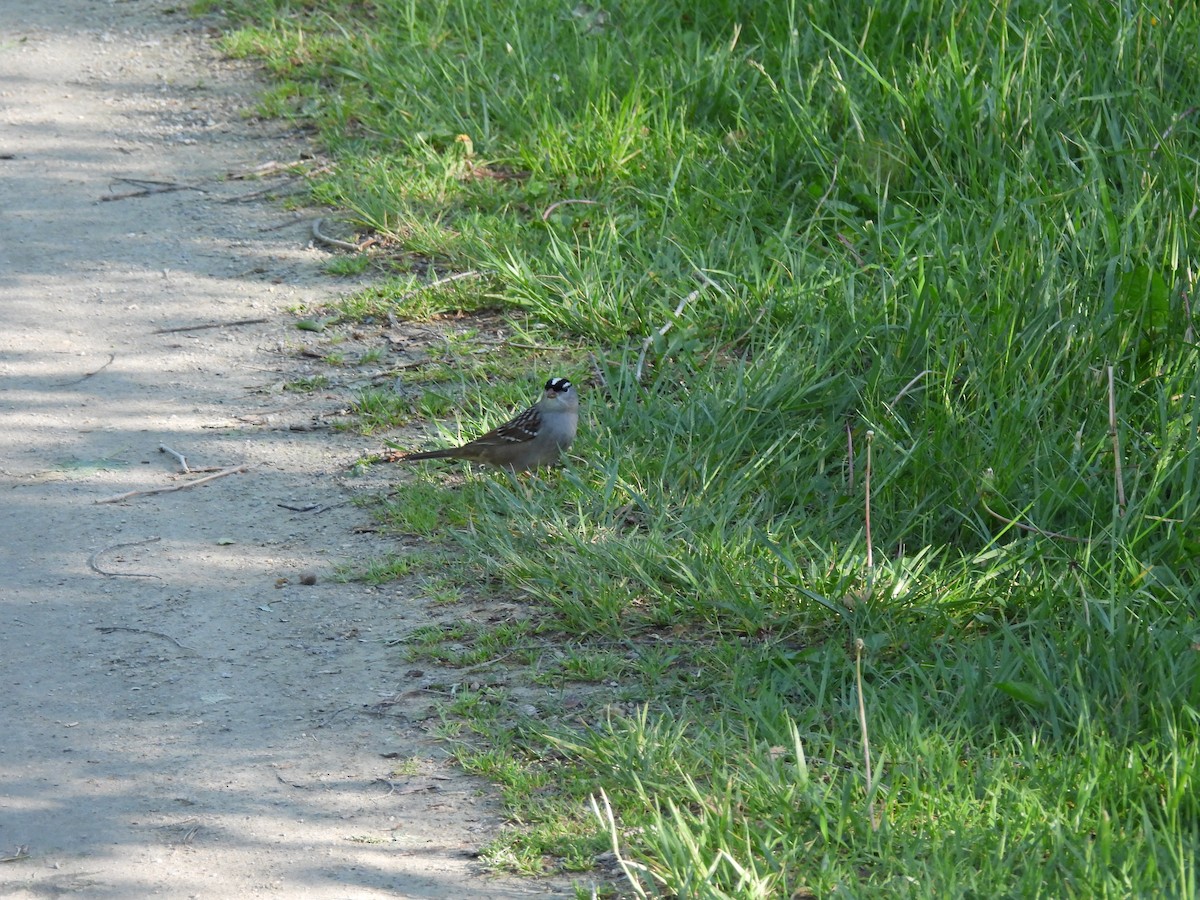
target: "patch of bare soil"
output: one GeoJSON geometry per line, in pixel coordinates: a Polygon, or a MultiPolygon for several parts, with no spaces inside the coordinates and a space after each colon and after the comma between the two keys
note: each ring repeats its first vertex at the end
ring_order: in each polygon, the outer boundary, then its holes
{"type": "Polygon", "coordinates": [[[347,467],[371,442],[318,427],[326,396],[283,392],[283,384],[306,374],[289,308],[347,290],[319,273],[329,250],[311,245],[310,226],[258,192],[290,189],[278,166],[303,156],[304,142],[283,125],[245,119],[260,87],[250,70],[220,60],[204,27],[162,0],[0,0],[0,687],[0,895],[17,898],[90,897],[500,898],[570,894],[563,884],[488,877],[474,856],[501,823],[486,785],[456,771],[420,726],[425,702],[390,703],[396,696],[420,697],[421,679],[387,643],[409,625],[478,614],[466,605],[433,613],[403,585],[375,588],[332,580],[334,566],[387,550],[377,535],[355,533],[366,515],[348,501],[347,467]],[[115,495],[182,485],[191,478],[243,468],[195,487],[101,503],[115,495]]]}

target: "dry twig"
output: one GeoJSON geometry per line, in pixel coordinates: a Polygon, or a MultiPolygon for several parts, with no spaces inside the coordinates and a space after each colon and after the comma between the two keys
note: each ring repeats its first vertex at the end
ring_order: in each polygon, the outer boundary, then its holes
{"type": "Polygon", "coordinates": [[[268,233],[280,230],[306,221],[310,219],[311,215],[302,213],[294,216],[280,223],[273,225],[261,227],[257,230],[261,233],[268,233]]]}
{"type": "MultiPolygon", "coordinates": [[[[225,204],[250,202],[265,196],[271,196],[280,200],[283,196],[299,194],[308,189],[302,184],[290,186],[282,185],[270,185],[249,193],[223,199],[219,202],[225,204]]],[[[293,181],[301,176],[293,176],[293,181]]]]}
{"type": "Polygon", "coordinates": [[[1190,287],[1195,284],[1195,279],[1190,265],[1188,271],[1187,286],[1181,291],[1181,297],[1184,305],[1185,315],[1187,323],[1184,334],[1184,342],[1188,344],[1192,343],[1194,338],[1193,317],[1191,306],[1189,291],[1190,287]]]}
{"type": "Polygon", "coordinates": [[[596,382],[602,389],[605,396],[611,399],[612,393],[605,373],[602,369],[598,358],[595,353],[589,353],[588,359],[596,382]]]}
{"type": "MultiPolygon", "coordinates": [[[[705,287],[719,287],[704,272],[696,272],[697,276],[702,282],[701,287],[694,290],[683,298],[674,310],[673,317],[664,324],[656,333],[659,337],[665,336],[672,328],[688,304],[697,297],[705,287]]],[[[651,334],[644,340],[635,370],[635,382],[641,382],[646,357],[649,349],[654,340],[655,334],[651,334]]]]}
{"type": "Polygon", "coordinates": [[[120,200],[135,197],[184,190],[192,190],[207,194],[205,189],[191,185],[153,180],[123,177],[117,177],[115,180],[139,186],[137,190],[116,194],[105,195],[99,198],[102,202],[120,200]]]}
{"type": "Polygon", "coordinates": [[[847,493],[853,493],[855,486],[855,467],[854,448],[853,429],[851,424],[847,423],[846,428],[848,447],[848,452],[847,457],[848,463],[847,486],[847,493]]]}
{"type": "Polygon", "coordinates": [[[555,209],[561,206],[570,204],[593,205],[597,205],[597,201],[585,199],[564,199],[551,204],[544,210],[541,217],[543,221],[547,221],[555,209]]]}
{"type": "Polygon", "coordinates": [[[160,453],[166,453],[174,457],[179,463],[184,474],[190,474],[191,470],[184,455],[160,442],[159,449],[160,453]]]}
{"type": "Polygon", "coordinates": [[[1163,142],[1166,141],[1181,121],[1197,112],[1200,107],[1196,106],[1192,106],[1177,115],[1153,146],[1149,158],[1154,159],[1163,142]]]}
{"type": "Polygon", "coordinates": [[[16,847],[14,854],[0,858],[0,863],[9,863],[21,861],[30,858],[30,854],[28,845],[20,845],[16,847]]]}
{"type": "Polygon", "coordinates": [[[933,370],[926,369],[916,375],[901,389],[888,405],[892,407],[901,399],[923,378],[927,375],[931,374],[933,370]]]}
{"type": "Polygon", "coordinates": [[[109,366],[115,359],[115,354],[110,353],[107,361],[102,366],[95,370],[87,373],[80,377],[72,380],[57,383],[53,386],[60,387],[71,386],[82,382],[101,372],[109,366]]]}
{"type": "Polygon", "coordinates": [[[175,638],[167,634],[157,631],[125,626],[98,626],[97,630],[104,634],[107,634],[118,631],[141,634],[145,634],[161,638],[174,644],[181,649],[195,654],[199,654],[196,649],[183,644],[175,638]]]}
{"type": "Polygon", "coordinates": [[[874,434],[874,430],[868,429],[866,433],[866,456],[864,476],[865,486],[865,505],[864,512],[866,548],[866,559],[869,578],[873,578],[873,553],[871,511],[871,486],[872,464],[872,449],[874,434]]]}
{"type": "Polygon", "coordinates": [[[1115,484],[1119,514],[1123,518],[1126,512],[1126,498],[1123,479],[1120,442],[1117,426],[1113,366],[1109,365],[1107,369],[1110,435],[1113,443],[1115,484]]]}
{"type": "Polygon", "coordinates": [[[141,546],[158,542],[162,539],[156,536],[149,539],[138,541],[115,544],[98,550],[91,555],[88,560],[89,567],[98,574],[111,577],[115,576],[126,577],[140,577],[161,578],[157,575],[138,573],[126,573],[110,571],[101,568],[97,561],[103,554],[116,550],[130,547],[141,546]]]}
{"type": "Polygon", "coordinates": [[[260,317],[220,322],[212,322],[186,326],[156,329],[151,334],[165,334],[187,332],[207,329],[238,326],[265,323],[271,320],[265,317],[260,317]]]}
{"type": "Polygon", "coordinates": [[[259,179],[282,174],[296,174],[295,170],[301,170],[305,164],[305,160],[300,159],[290,162],[280,162],[273,159],[251,168],[237,172],[230,172],[228,176],[229,180],[242,180],[259,179]]]}
{"type": "Polygon", "coordinates": [[[1017,520],[1009,518],[990,508],[985,497],[981,496],[980,501],[985,511],[1008,526],[1050,538],[1075,543],[1089,543],[1084,539],[1065,534],[1047,531],[1036,526],[1023,523],[1017,520]]]}
{"type": "Polygon", "coordinates": [[[324,221],[324,216],[313,220],[311,231],[314,238],[319,243],[332,247],[346,250],[354,252],[360,252],[363,248],[362,244],[353,242],[345,241],[330,237],[324,234],[319,228],[324,221]]]}
{"type": "Polygon", "coordinates": [[[229,475],[245,473],[251,469],[250,465],[242,465],[221,470],[209,476],[185,483],[168,487],[131,491],[110,497],[95,500],[93,504],[105,504],[118,502],[136,497],[175,492],[195,487],[229,475]]]}

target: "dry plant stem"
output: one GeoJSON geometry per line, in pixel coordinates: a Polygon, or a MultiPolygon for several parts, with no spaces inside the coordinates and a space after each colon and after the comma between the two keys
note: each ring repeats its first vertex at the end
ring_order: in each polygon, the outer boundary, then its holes
{"type": "Polygon", "coordinates": [[[102,366],[95,370],[87,373],[80,377],[72,380],[57,383],[53,386],[60,387],[71,386],[82,382],[101,372],[109,366],[115,359],[115,354],[110,353],[107,361],[102,366]]]}
{"type": "Polygon", "coordinates": [[[864,642],[858,637],[855,641],[856,659],[856,679],[858,706],[858,715],[860,724],[866,776],[866,794],[869,800],[869,814],[872,830],[878,830],[880,822],[876,814],[875,804],[871,796],[874,789],[874,782],[869,744],[869,736],[866,716],[861,666],[862,653],[864,648],[864,642]]]}
{"type": "Polygon", "coordinates": [[[344,241],[327,236],[321,232],[320,227],[325,218],[321,217],[314,220],[312,224],[312,234],[315,240],[322,244],[332,247],[346,250],[354,252],[359,252],[363,248],[360,244],[352,242],[344,241]]]}
{"type": "Polygon", "coordinates": [[[304,164],[303,160],[298,159],[288,163],[282,163],[276,160],[270,160],[252,168],[236,172],[230,172],[228,176],[229,180],[237,180],[260,179],[296,168],[301,168],[304,164]]]}
{"type": "MultiPolygon", "coordinates": [[[[684,297],[675,308],[672,319],[668,320],[657,332],[658,337],[664,337],[672,328],[688,304],[700,294],[704,287],[718,286],[702,272],[698,272],[697,276],[702,282],[701,287],[694,290],[684,297]]],[[[635,370],[635,381],[641,383],[646,356],[655,336],[652,334],[644,340],[635,370]]]]}
{"type": "Polygon", "coordinates": [[[9,863],[16,862],[30,858],[29,846],[25,845],[21,845],[15,848],[14,854],[4,857],[0,857],[0,863],[9,863]]]}
{"type": "Polygon", "coordinates": [[[101,568],[97,561],[103,554],[119,549],[146,545],[160,541],[161,537],[156,536],[145,540],[115,544],[96,551],[88,559],[89,568],[99,574],[110,577],[141,577],[160,578],[160,576],[150,574],[113,572],[101,568]]]}
{"type": "Polygon", "coordinates": [[[186,483],[168,487],[132,491],[110,497],[95,500],[94,504],[103,504],[114,503],[140,496],[175,492],[192,488],[230,475],[243,473],[249,471],[251,467],[247,465],[242,465],[221,470],[211,475],[186,483]]]}
{"type": "Polygon", "coordinates": [[[867,446],[866,451],[865,478],[865,523],[866,555],[869,579],[873,576],[873,552],[871,514],[871,487],[873,430],[867,430],[866,435],[867,446]]]}
{"type": "Polygon", "coordinates": [[[927,375],[931,374],[932,370],[926,369],[915,376],[901,389],[888,405],[893,406],[901,399],[923,378],[927,375]]]}
{"type": "Polygon", "coordinates": [[[980,501],[985,511],[997,519],[1009,526],[1050,538],[1075,543],[1088,543],[1088,540],[1065,534],[1047,531],[1035,526],[1026,524],[1016,520],[1007,518],[989,507],[985,498],[981,496],[980,501]]]}
{"type": "Polygon", "coordinates": [[[853,429],[851,424],[847,423],[846,427],[848,450],[848,476],[847,493],[852,494],[855,488],[855,465],[854,448],[853,429]]]}
{"type": "Polygon", "coordinates": [[[840,165],[840,158],[834,160],[834,168],[827,188],[825,192],[818,201],[810,217],[810,221],[816,221],[821,210],[824,204],[832,194],[838,182],[838,177],[840,165]]]}
{"type": "Polygon", "coordinates": [[[584,199],[565,199],[556,202],[547,207],[543,212],[541,217],[543,221],[547,221],[554,210],[561,206],[570,204],[597,205],[597,201],[584,199]]]}
{"type": "Polygon", "coordinates": [[[491,352],[483,348],[495,346],[502,346],[539,352],[549,352],[564,353],[569,352],[570,348],[563,346],[524,343],[505,338],[495,339],[474,338],[473,342],[482,346],[470,352],[477,354],[491,352]]]}
{"type": "Polygon", "coordinates": [[[1085,625],[1088,629],[1086,640],[1085,651],[1090,654],[1092,651],[1092,643],[1090,609],[1090,605],[1088,597],[1088,592],[1081,577],[1078,569],[1072,569],[1071,572],[1079,592],[1084,618],[1085,625]]]}
{"type": "Polygon", "coordinates": [[[595,353],[589,353],[588,358],[591,369],[596,382],[602,389],[605,396],[611,398],[612,392],[605,374],[600,365],[599,360],[595,353]]]}
{"type": "Polygon", "coordinates": [[[1181,293],[1183,303],[1185,310],[1185,316],[1187,323],[1184,336],[1184,342],[1189,344],[1193,342],[1194,334],[1192,309],[1191,309],[1189,289],[1195,284],[1195,276],[1190,265],[1187,274],[1187,287],[1181,293]]]}
{"type": "Polygon", "coordinates": [[[465,272],[455,273],[435,280],[408,291],[394,301],[392,305],[398,305],[426,291],[464,279],[482,277],[482,273],[474,270],[470,270],[465,272]]]}
{"type": "MultiPolygon", "coordinates": [[[[276,199],[281,199],[286,196],[299,194],[307,190],[303,184],[297,184],[289,188],[285,185],[270,185],[250,193],[224,199],[218,202],[225,204],[250,202],[264,196],[271,195],[276,199]]],[[[301,176],[293,176],[292,180],[297,179],[301,176]]],[[[301,216],[301,221],[309,216],[301,216]]]]}
{"type": "Polygon", "coordinates": [[[1126,512],[1126,499],[1124,487],[1119,436],[1117,428],[1113,365],[1108,365],[1107,370],[1110,435],[1113,443],[1115,484],[1119,514],[1123,518],[1126,512]]]}
{"type": "Polygon", "coordinates": [[[265,323],[271,320],[264,317],[218,322],[212,322],[193,325],[156,329],[151,334],[166,334],[186,332],[216,328],[240,326],[244,325],[265,323]]]}
{"type": "Polygon", "coordinates": [[[263,226],[258,229],[259,233],[268,233],[281,230],[294,225],[302,223],[311,217],[306,214],[298,214],[289,219],[271,226],[263,226]]]}
{"type": "Polygon", "coordinates": [[[201,188],[176,182],[153,179],[148,179],[132,177],[116,176],[114,180],[137,186],[147,186],[173,190],[185,189],[206,192],[201,188]]]}
{"type": "Polygon", "coordinates": [[[126,626],[98,626],[97,630],[104,634],[120,631],[139,634],[145,634],[161,638],[174,644],[179,648],[197,655],[199,653],[193,648],[183,644],[175,638],[162,632],[126,626]]]}
{"type": "Polygon", "coordinates": [[[840,232],[836,236],[838,241],[846,247],[852,255],[860,268],[866,268],[866,264],[864,259],[857,251],[849,239],[840,232]]]}
{"type": "Polygon", "coordinates": [[[1150,155],[1151,160],[1155,157],[1163,142],[1166,141],[1175,129],[1183,120],[1197,112],[1200,107],[1196,106],[1191,106],[1182,112],[1176,115],[1172,122],[1152,148],[1150,155]]]}
{"type": "Polygon", "coordinates": [[[453,675],[457,677],[461,677],[472,672],[491,666],[513,655],[517,651],[514,650],[493,658],[461,669],[453,670],[453,675]]]}
{"type": "Polygon", "coordinates": [[[313,160],[298,159],[291,162],[285,163],[270,161],[261,165],[239,172],[229,172],[228,179],[234,181],[242,180],[261,179],[278,176],[289,176],[294,177],[315,176],[327,172],[332,168],[328,163],[313,167],[313,160]]]}
{"type": "Polygon", "coordinates": [[[160,453],[166,453],[174,457],[178,462],[184,474],[189,474],[191,470],[188,465],[184,455],[160,442],[159,449],[160,453]]]}
{"type": "Polygon", "coordinates": [[[100,201],[113,201],[136,197],[182,190],[192,190],[204,193],[208,193],[204,189],[190,185],[144,179],[119,177],[115,179],[130,184],[143,186],[137,190],[116,194],[105,195],[99,198],[100,201]]]}

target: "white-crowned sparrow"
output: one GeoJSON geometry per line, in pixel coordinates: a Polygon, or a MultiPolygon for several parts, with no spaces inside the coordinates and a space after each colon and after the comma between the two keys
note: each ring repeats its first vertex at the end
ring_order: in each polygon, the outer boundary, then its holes
{"type": "Polygon", "coordinates": [[[522,471],[556,463],[573,441],[577,431],[579,403],[577,391],[567,378],[555,377],[547,381],[542,397],[533,405],[506,423],[459,447],[408,454],[401,459],[406,461],[447,458],[472,460],[515,471],[522,471]]]}

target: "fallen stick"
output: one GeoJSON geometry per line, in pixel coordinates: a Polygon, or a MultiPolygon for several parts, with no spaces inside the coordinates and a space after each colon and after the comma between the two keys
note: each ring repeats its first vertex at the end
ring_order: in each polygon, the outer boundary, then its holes
{"type": "Polygon", "coordinates": [[[115,354],[110,353],[107,362],[97,369],[87,373],[80,377],[72,380],[56,383],[54,386],[60,387],[78,384],[98,374],[112,364],[115,359],[115,354]]]}
{"type": "Polygon", "coordinates": [[[88,559],[89,568],[99,574],[110,577],[142,577],[161,578],[157,575],[140,573],[125,573],[106,570],[101,568],[97,561],[103,554],[119,549],[145,545],[158,542],[162,539],[156,536],[152,538],[138,541],[115,544],[96,551],[88,559]]]}
{"type": "Polygon", "coordinates": [[[168,493],[189,489],[229,475],[245,473],[252,467],[248,465],[242,465],[221,470],[212,475],[182,484],[166,487],[131,491],[110,497],[95,500],[94,505],[114,503],[140,496],[168,493]]]}
{"type": "Polygon", "coordinates": [[[269,226],[264,226],[257,229],[261,233],[267,233],[280,230],[290,226],[302,223],[310,218],[310,214],[299,214],[281,223],[269,226]]]}
{"type": "Polygon", "coordinates": [[[271,320],[263,317],[219,322],[214,322],[185,326],[156,329],[151,334],[165,334],[185,332],[215,328],[240,326],[244,325],[265,323],[271,320]]]}
{"type": "Polygon", "coordinates": [[[166,453],[174,457],[179,463],[184,474],[190,474],[191,470],[184,455],[160,442],[159,449],[160,453],[166,453]]]}
{"type": "Polygon", "coordinates": [[[320,226],[325,221],[323,217],[313,221],[311,230],[314,238],[317,242],[334,248],[343,249],[354,252],[360,252],[363,248],[362,244],[358,243],[340,240],[326,235],[321,231],[320,226]]]}
{"type": "Polygon", "coordinates": [[[171,642],[181,649],[195,654],[199,654],[196,649],[183,644],[175,638],[167,634],[157,631],[125,626],[98,626],[97,630],[104,634],[120,631],[138,634],[145,634],[161,638],[171,642]]]}
{"type": "MultiPolygon", "coordinates": [[[[267,195],[272,195],[279,200],[285,196],[298,194],[308,190],[303,184],[293,185],[271,185],[249,193],[223,199],[218,202],[225,204],[250,202],[267,195]]],[[[293,180],[301,176],[292,176],[293,180]]]]}
{"type": "MultiPolygon", "coordinates": [[[[696,276],[701,282],[701,287],[694,290],[682,299],[674,310],[673,318],[667,321],[656,333],[658,337],[664,337],[674,326],[688,304],[698,297],[704,288],[709,286],[716,287],[720,290],[719,286],[703,272],[697,272],[696,276]]],[[[648,351],[656,335],[653,333],[644,340],[635,370],[635,382],[640,383],[648,351]]]]}
{"type": "Polygon", "coordinates": [[[195,186],[178,183],[135,178],[117,177],[116,180],[140,187],[136,190],[122,193],[101,196],[99,200],[103,202],[121,200],[136,197],[183,190],[192,190],[207,194],[205,189],[195,186]]]}
{"type": "Polygon", "coordinates": [[[270,160],[255,167],[237,172],[231,172],[227,175],[230,180],[243,180],[270,177],[281,173],[290,174],[292,169],[299,169],[305,165],[305,161],[300,158],[291,162],[281,162],[274,160],[270,160]]]}
{"type": "Polygon", "coordinates": [[[561,206],[570,204],[597,205],[597,201],[585,199],[564,199],[551,204],[545,209],[541,215],[542,221],[547,221],[555,209],[561,206]]]}

